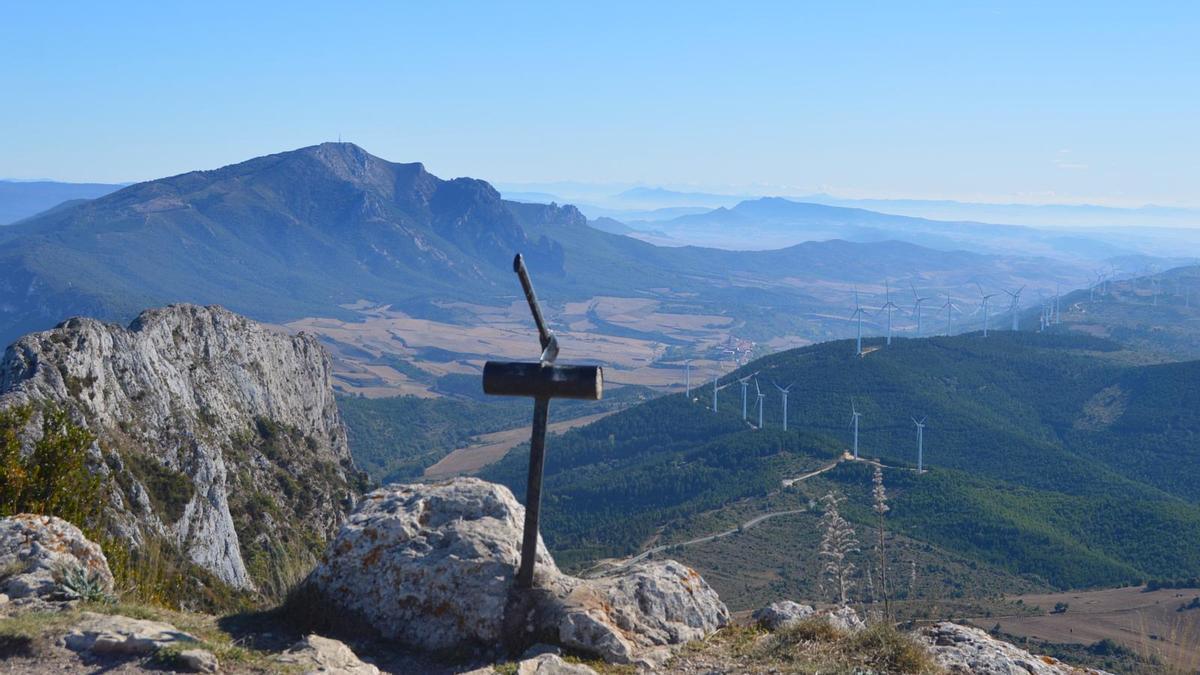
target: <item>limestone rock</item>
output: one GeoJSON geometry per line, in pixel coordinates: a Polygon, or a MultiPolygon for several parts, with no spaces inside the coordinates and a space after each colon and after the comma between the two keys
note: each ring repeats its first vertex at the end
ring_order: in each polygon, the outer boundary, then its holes
{"type": "Polygon", "coordinates": [[[835,628],[841,631],[851,633],[863,630],[866,626],[864,621],[859,617],[854,609],[849,607],[838,607],[833,609],[820,612],[818,616],[823,617],[835,628]]]}
{"type": "Polygon", "coordinates": [[[299,669],[306,675],[322,673],[336,673],[344,675],[376,675],[380,672],[376,666],[361,661],[350,648],[340,641],[315,635],[309,635],[275,659],[280,662],[299,669]]]}
{"type": "Polygon", "coordinates": [[[520,661],[517,665],[516,675],[596,675],[596,671],[589,667],[579,664],[574,664],[564,661],[560,656],[552,654],[544,654],[536,657],[520,661]]]}
{"type": "Polygon", "coordinates": [[[1109,675],[1103,671],[1077,668],[1047,656],[1036,656],[1015,646],[992,637],[980,629],[947,622],[942,622],[923,630],[919,635],[928,645],[936,661],[951,673],[983,675],[1109,675]]]}
{"type": "Polygon", "coordinates": [[[217,657],[209,651],[201,649],[188,649],[180,652],[177,656],[177,662],[181,667],[186,669],[190,672],[207,673],[215,673],[219,671],[219,663],[217,657]]]}
{"type": "Polygon", "coordinates": [[[669,560],[637,564],[616,575],[580,581],[565,599],[566,610],[559,623],[559,639],[562,645],[598,655],[608,661],[616,663],[633,663],[648,656],[652,662],[666,655],[655,651],[656,647],[679,644],[704,637],[730,621],[728,611],[717,595],[695,571],[677,562],[669,560]]]}
{"type": "MultiPolygon", "coordinates": [[[[333,393],[330,360],[314,335],[289,335],[218,307],[176,305],[144,311],[126,328],[84,318],[71,319],[51,330],[27,335],[8,347],[0,363],[0,407],[46,402],[68,410],[73,420],[97,435],[96,468],[114,477],[108,506],[115,533],[138,546],[148,537],[170,538],[195,562],[235,587],[254,586],[245,562],[252,553],[269,557],[288,541],[327,540],[337,531],[353,499],[356,476],[333,393]],[[237,532],[254,535],[243,542],[237,532]]],[[[29,434],[40,433],[36,418],[29,434]]]]}
{"type": "MultiPolygon", "coordinates": [[[[310,578],[324,594],[366,620],[384,636],[427,650],[455,649],[473,645],[494,645],[503,641],[505,608],[519,562],[524,510],[506,488],[474,478],[462,478],[447,483],[390,486],[367,494],[339,533],[324,559],[310,578]]],[[[539,541],[538,574],[549,579],[560,576],[554,562],[539,541]]]]}
{"type": "Polygon", "coordinates": [[[772,603],[754,612],[752,617],[759,625],[768,630],[774,631],[794,624],[813,615],[814,611],[813,607],[787,600],[772,603]]]}
{"type": "Polygon", "coordinates": [[[65,636],[65,645],[76,651],[89,651],[96,654],[107,654],[141,656],[152,654],[165,647],[177,647],[190,648],[198,642],[196,638],[170,624],[121,616],[84,612],[70,633],[65,636]]]}
{"type": "Polygon", "coordinates": [[[43,597],[54,594],[58,586],[56,578],[61,571],[70,568],[79,568],[98,579],[106,592],[112,592],[113,578],[106,559],[99,545],[87,539],[77,527],[57,517],[25,514],[0,519],[0,589],[8,598],[43,597]]]}
{"type": "Polygon", "coordinates": [[[662,662],[665,647],[703,637],[730,620],[726,606],[696,572],[674,561],[642,563],[616,575],[585,580],[562,574],[540,541],[535,592],[514,592],[514,579],[519,562],[524,510],[507,488],[474,478],[457,478],[443,483],[388,486],[365,496],[307,581],[332,605],[375,628],[381,635],[423,650],[491,649],[501,644],[519,648],[539,641],[556,643],[621,663],[662,662]]]}

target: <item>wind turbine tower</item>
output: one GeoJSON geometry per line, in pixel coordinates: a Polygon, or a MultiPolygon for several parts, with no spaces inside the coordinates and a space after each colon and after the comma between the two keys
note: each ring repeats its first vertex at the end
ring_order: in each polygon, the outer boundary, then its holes
{"type": "Polygon", "coordinates": [[[910,286],[913,292],[915,300],[914,305],[914,313],[916,317],[916,336],[920,338],[922,331],[922,322],[921,303],[930,299],[929,297],[920,297],[915,288],[915,285],[910,282],[910,286]]]}
{"type": "Polygon", "coordinates": [[[918,456],[918,465],[917,469],[918,473],[923,473],[923,430],[925,426],[926,417],[923,417],[922,420],[918,421],[914,418],[911,418],[917,428],[918,456]]]}
{"type": "Polygon", "coordinates": [[[890,346],[892,339],[892,315],[894,310],[899,308],[892,302],[890,296],[890,282],[885,279],[885,297],[886,301],[879,311],[887,311],[887,328],[886,345],[890,346]]]}
{"type": "Polygon", "coordinates": [[[757,398],[758,418],[758,423],[757,428],[761,430],[763,427],[763,412],[765,395],[761,390],[757,378],[755,380],[757,398]]]}
{"type": "Polygon", "coordinates": [[[947,311],[947,335],[953,335],[953,323],[952,312],[958,309],[954,303],[949,293],[947,291],[946,298],[947,298],[946,303],[941,307],[947,311]]]}
{"type": "Polygon", "coordinates": [[[790,388],[795,383],[791,383],[786,387],[779,387],[778,383],[773,385],[780,391],[782,399],[783,417],[783,423],[782,427],[785,432],[788,428],[788,396],[790,388]]]}
{"type": "Polygon", "coordinates": [[[1004,292],[1010,296],[1010,310],[1012,317],[1012,330],[1015,332],[1019,330],[1019,320],[1020,294],[1025,288],[1023,285],[1021,288],[1014,292],[1004,289],[1004,292]]]}
{"type": "Polygon", "coordinates": [[[990,299],[998,294],[995,293],[989,294],[985,294],[981,285],[976,282],[978,288],[982,299],[981,306],[984,314],[983,321],[983,337],[988,337],[989,321],[989,307],[990,299]]]}
{"type": "Polygon", "coordinates": [[[860,304],[856,287],[854,290],[855,308],[849,320],[857,320],[856,355],[861,357],[863,353],[862,350],[862,316],[865,313],[860,304]]]}
{"type": "Polygon", "coordinates": [[[712,409],[715,414],[718,410],[717,403],[717,394],[720,390],[730,386],[731,382],[719,387],[717,385],[719,379],[719,375],[714,375],[713,382],[712,405],[712,409]]]}
{"type": "Polygon", "coordinates": [[[748,419],[747,408],[747,395],[748,391],[749,377],[739,380],[741,386],[742,398],[742,418],[744,421],[748,419]]]}
{"type": "Polygon", "coordinates": [[[853,456],[855,460],[859,460],[859,418],[861,417],[861,413],[857,411],[856,406],[852,398],[852,415],[853,437],[853,456]]]}
{"type": "Polygon", "coordinates": [[[689,401],[691,400],[690,371],[690,367],[691,359],[685,361],[685,384],[686,396],[689,401]]]}

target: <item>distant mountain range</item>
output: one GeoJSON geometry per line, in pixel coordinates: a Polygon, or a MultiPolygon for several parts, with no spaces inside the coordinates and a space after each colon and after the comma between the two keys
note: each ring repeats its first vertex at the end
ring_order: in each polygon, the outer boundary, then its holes
{"type": "MultiPolygon", "coordinates": [[[[1037,204],[969,202],[949,200],[844,198],[822,193],[798,195],[792,194],[781,195],[792,201],[871,210],[891,214],[939,220],[1000,223],[1049,228],[1078,227],[1101,229],[1119,227],[1200,228],[1200,208],[1148,205],[1137,207],[1116,207],[1087,204],[1037,204]]],[[[589,217],[607,216],[620,220],[659,220],[645,215],[681,208],[729,208],[740,202],[779,194],[771,191],[726,193],[678,190],[646,186],[594,185],[566,182],[545,184],[525,184],[502,190],[507,198],[548,203],[568,201],[577,205],[589,217]]]]}
{"type": "Polygon", "coordinates": [[[71,183],[48,181],[12,181],[0,180],[0,225],[6,225],[37,214],[69,201],[92,199],[103,196],[124,187],[125,184],[71,183]]]}
{"type": "Polygon", "coordinates": [[[198,171],[133,185],[94,200],[59,207],[0,230],[0,339],[5,342],[78,313],[125,322],[145,307],[171,302],[217,303],[262,320],[279,321],[308,316],[355,317],[346,306],[361,300],[392,305],[417,315],[436,314],[447,300],[507,304],[517,297],[510,266],[513,253],[524,252],[539,284],[561,302],[607,294],[628,297],[653,296],[754,322],[754,329],[769,333],[769,322],[800,322],[805,313],[828,313],[830,299],[813,296],[803,280],[818,282],[811,290],[827,289],[829,283],[877,283],[884,277],[931,275],[951,283],[964,283],[978,275],[1028,282],[1069,278],[1069,270],[1049,271],[1044,261],[941,251],[893,242],[812,242],[775,251],[748,253],[689,247],[661,247],[594,228],[575,207],[510,202],[484,181],[467,178],[441,180],[417,164],[397,164],[380,159],[351,144],[329,143],[258,158],[210,171],[198,171]]]}
{"type": "Polygon", "coordinates": [[[859,242],[900,240],[940,249],[963,249],[989,253],[1031,254],[1099,261],[1123,255],[1148,255],[1169,258],[1176,265],[1187,259],[1176,257],[1187,250],[1200,251],[1200,229],[1125,228],[1121,229],[1048,229],[964,221],[943,221],[773,197],[765,197],[740,202],[730,208],[722,208],[665,219],[621,221],[636,231],[631,235],[662,245],[703,245],[724,248],[779,248],[799,241],[838,238],[859,242]]]}

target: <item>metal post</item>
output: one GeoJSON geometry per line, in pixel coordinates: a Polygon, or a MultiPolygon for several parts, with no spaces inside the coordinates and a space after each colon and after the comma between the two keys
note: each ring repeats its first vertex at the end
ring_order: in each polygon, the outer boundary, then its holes
{"type": "Polygon", "coordinates": [[[539,397],[535,401],[531,440],[530,461],[527,484],[526,504],[521,559],[516,581],[517,587],[525,589],[532,588],[539,535],[539,521],[545,452],[545,438],[548,415],[549,398],[539,397]]]}

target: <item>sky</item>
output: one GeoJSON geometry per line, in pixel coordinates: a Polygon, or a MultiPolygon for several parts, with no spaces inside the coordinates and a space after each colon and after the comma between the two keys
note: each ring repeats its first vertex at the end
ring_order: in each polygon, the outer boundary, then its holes
{"type": "Polygon", "coordinates": [[[671,3],[476,2],[232,3],[40,3],[0,1],[0,178],[118,182],[145,180],[342,138],[391,161],[420,161],[440,177],[471,176],[506,184],[563,181],[642,184],[735,193],[796,194],[824,192],[846,197],[941,198],[999,202],[1200,205],[1200,3],[889,2],[671,3]]]}

